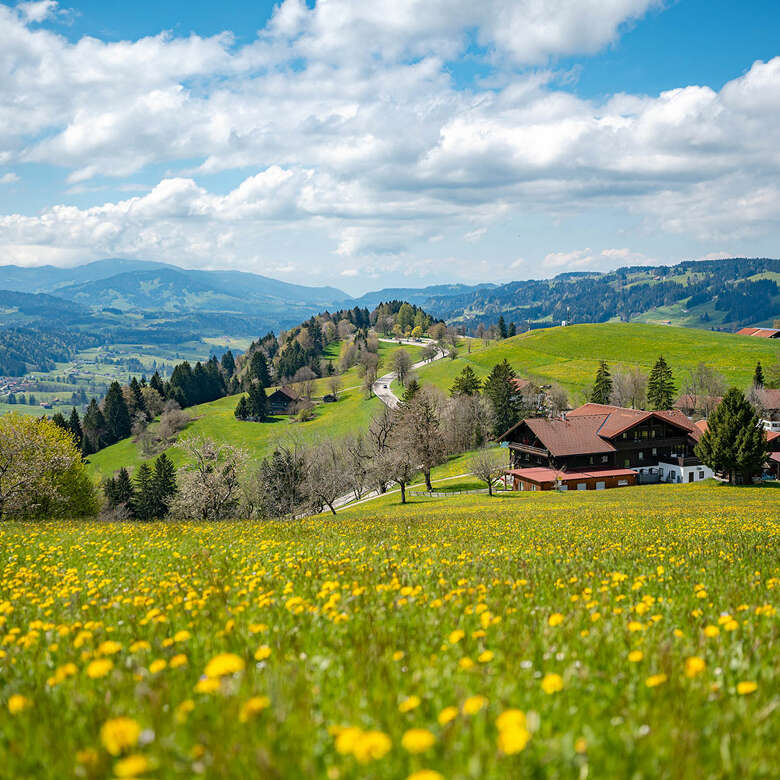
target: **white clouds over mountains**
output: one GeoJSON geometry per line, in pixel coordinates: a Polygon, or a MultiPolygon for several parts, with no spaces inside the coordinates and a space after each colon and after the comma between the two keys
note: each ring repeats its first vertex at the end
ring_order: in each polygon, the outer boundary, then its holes
{"type": "MultiPolygon", "coordinates": [[[[583,99],[557,85],[547,67],[556,56],[599,50],[655,4],[648,0],[375,0],[321,0],[312,10],[301,0],[285,0],[253,43],[237,47],[229,33],[210,38],[160,36],[112,44],[87,37],[73,43],[36,24],[59,8],[48,1],[0,8],[0,181],[12,183],[28,162],[64,166],[73,185],[124,179],[157,164],[173,172],[145,195],[83,208],[53,204],[38,215],[0,215],[0,247],[28,262],[36,245],[85,255],[126,254],[263,269],[263,264],[321,264],[323,276],[355,267],[354,258],[415,256],[446,235],[463,243],[462,261],[483,248],[489,225],[513,215],[578,213],[597,205],[642,216],[651,227],[713,241],[777,231],[780,208],[780,58],[758,63],[719,91],[690,85],[655,96],[617,94],[600,103],[583,99]],[[447,67],[473,45],[496,71],[489,84],[458,88],[447,67]],[[210,192],[202,180],[235,170],[245,179],[231,190],[210,192]],[[257,247],[274,244],[274,235],[289,248],[286,257],[271,257],[257,247]],[[315,254],[303,239],[297,256],[290,230],[316,244],[315,254]]],[[[548,253],[547,265],[565,268],[568,250],[548,253]]],[[[569,258],[575,266],[604,253],[584,251],[569,258]]]]}

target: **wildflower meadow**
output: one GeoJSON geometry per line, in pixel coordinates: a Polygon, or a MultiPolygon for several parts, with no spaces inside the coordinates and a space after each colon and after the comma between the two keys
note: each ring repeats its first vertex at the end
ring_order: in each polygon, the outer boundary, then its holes
{"type": "Polygon", "coordinates": [[[582,494],[521,495],[420,501],[401,507],[392,496],[332,517],[293,522],[197,524],[6,523],[0,527],[0,775],[11,777],[130,777],[407,778],[728,776],[769,777],[780,767],[780,687],[778,599],[780,592],[780,491],[701,486],[655,486],[582,494]]]}

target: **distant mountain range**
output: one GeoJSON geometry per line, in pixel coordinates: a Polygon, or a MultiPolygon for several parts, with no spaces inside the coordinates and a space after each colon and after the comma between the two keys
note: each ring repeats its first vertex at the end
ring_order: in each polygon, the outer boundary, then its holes
{"type": "Polygon", "coordinates": [[[205,335],[258,336],[267,331],[288,328],[325,309],[364,307],[371,309],[384,300],[405,300],[418,305],[433,315],[468,328],[493,323],[500,317],[524,327],[536,327],[565,320],[572,322],[600,322],[611,320],[662,322],[706,328],[731,329],[747,324],[770,325],[780,314],[780,259],[734,259],[709,261],[686,261],[673,266],[629,267],[606,273],[563,273],[552,279],[476,285],[436,285],[423,288],[386,288],[354,299],[336,287],[308,287],[245,272],[189,270],[165,263],[123,259],[101,260],[72,268],[0,266],[0,325],[74,329],[117,342],[167,343],[197,339],[205,335]]]}

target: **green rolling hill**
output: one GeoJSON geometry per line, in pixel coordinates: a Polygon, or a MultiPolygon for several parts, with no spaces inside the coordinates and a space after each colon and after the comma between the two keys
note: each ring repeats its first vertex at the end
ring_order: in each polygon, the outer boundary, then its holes
{"type": "Polygon", "coordinates": [[[551,328],[536,330],[483,347],[481,342],[471,339],[471,352],[462,346],[456,360],[446,360],[423,368],[419,373],[420,380],[448,391],[454,378],[469,363],[479,376],[486,376],[494,364],[506,358],[521,376],[538,380],[543,383],[559,383],[575,396],[583,391],[592,381],[600,360],[605,360],[612,366],[639,366],[648,372],[661,353],[671,366],[678,384],[687,371],[700,362],[707,363],[724,375],[731,384],[744,388],[750,383],[757,360],[766,366],[780,358],[780,341],[763,339],[695,329],[636,323],[605,323],[551,328]]]}
{"type": "MultiPolygon", "coordinates": [[[[557,382],[566,388],[575,403],[593,378],[599,361],[606,360],[612,367],[638,365],[648,371],[661,352],[670,364],[679,383],[686,371],[702,361],[711,365],[737,386],[747,387],[758,359],[766,366],[780,358],[780,342],[700,330],[645,324],[606,323],[537,330],[483,347],[482,342],[472,339],[461,342],[458,358],[438,361],[418,370],[419,379],[425,384],[432,384],[447,392],[455,376],[469,363],[480,376],[486,376],[494,364],[506,358],[520,375],[544,382],[557,382]]],[[[260,424],[235,420],[233,412],[239,396],[232,396],[186,410],[194,418],[184,433],[206,435],[244,448],[252,458],[261,458],[270,452],[276,443],[290,436],[297,436],[304,440],[339,436],[365,429],[371,417],[382,406],[378,399],[364,399],[356,369],[352,369],[342,376],[343,391],[337,404],[318,404],[313,421],[299,425],[281,417],[277,422],[260,424]]],[[[143,460],[138,446],[128,438],[89,457],[89,467],[96,480],[109,475],[122,466],[133,468],[143,460]]],[[[382,342],[380,349],[385,370],[389,370],[396,347],[382,342]]],[[[315,396],[327,392],[327,380],[318,380],[315,396]]],[[[177,464],[181,463],[180,451],[174,449],[167,451],[177,464]]],[[[416,359],[419,349],[406,347],[416,359]]]]}

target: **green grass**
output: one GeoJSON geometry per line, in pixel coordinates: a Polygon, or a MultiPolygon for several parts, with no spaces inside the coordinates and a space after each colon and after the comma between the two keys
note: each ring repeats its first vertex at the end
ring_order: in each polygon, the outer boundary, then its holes
{"type": "Polygon", "coordinates": [[[613,369],[619,365],[638,366],[648,373],[659,355],[663,354],[673,371],[679,387],[687,371],[701,361],[710,365],[723,374],[729,382],[744,388],[750,383],[757,360],[766,366],[777,360],[780,355],[780,343],[743,336],[692,329],[634,323],[607,323],[594,325],[577,325],[537,330],[508,339],[468,354],[462,349],[455,360],[445,359],[418,370],[419,379],[448,391],[454,379],[469,362],[479,376],[486,376],[495,364],[506,358],[521,376],[535,378],[543,382],[557,382],[571,392],[580,392],[592,382],[600,360],[606,360],[613,369]]]}
{"type": "Polygon", "coordinates": [[[132,755],[137,777],[404,779],[425,768],[454,779],[537,777],[773,777],[780,762],[780,668],[777,664],[780,490],[662,485],[575,494],[523,494],[416,500],[402,508],[393,495],[331,517],[291,522],[244,522],[204,524],[6,523],[1,528],[0,764],[6,777],[114,777],[128,774],[132,755]]]}

